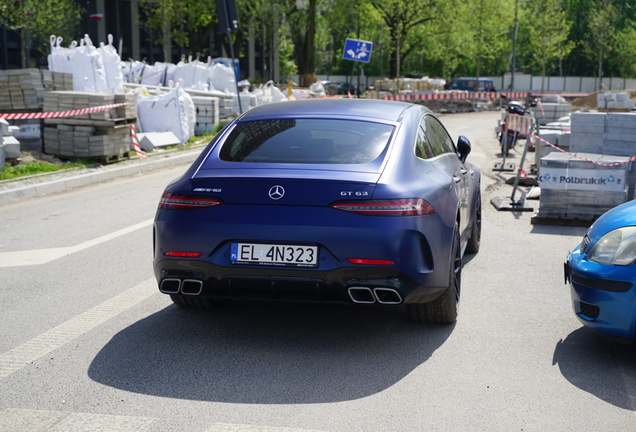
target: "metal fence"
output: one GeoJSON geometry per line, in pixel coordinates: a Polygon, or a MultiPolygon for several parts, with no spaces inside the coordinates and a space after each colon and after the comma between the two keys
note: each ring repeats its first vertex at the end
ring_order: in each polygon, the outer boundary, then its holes
{"type": "MultiPolygon", "coordinates": [[[[512,74],[506,74],[502,76],[495,76],[483,77],[492,79],[497,90],[518,92],[545,93],[592,93],[598,91],[609,91],[636,90],[636,79],[631,79],[616,77],[605,77],[600,80],[594,77],[583,77],[579,76],[563,77],[548,76],[548,77],[535,76],[527,74],[515,74],[514,79],[514,87],[511,89],[512,78],[512,74]]],[[[350,81],[352,77],[343,75],[319,75],[317,79],[332,82],[337,82],[350,81]]],[[[372,76],[364,76],[360,78],[360,88],[364,89],[373,84],[374,80],[383,78],[372,76]]],[[[353,76],[353,83],[357,85],[358,77],[353,76]]]]}

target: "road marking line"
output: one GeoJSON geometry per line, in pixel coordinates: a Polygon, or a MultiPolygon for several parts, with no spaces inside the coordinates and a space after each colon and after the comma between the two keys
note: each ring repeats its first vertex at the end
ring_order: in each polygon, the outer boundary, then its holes
{"type": "Polygon", "coordinates": [[[207,428],[205,432],[327,432],[323,431],[302,429],[281,427],[273,427],[253,425],[237,424],[214,423],[214,424],[207,428]]]}
{"type": "Polygon", "coordinates": [[[142,432],[156,430],[153,425],[158,419],[140,417],[111,415],[87,413],[78,413],[62,411],[47,410],[13,409],[0,410],[0,430],[7,431],[51,432],[82,431],[137,431],[142,432]]]}
{"type": "Polygon", "coordinates": [[[142,228],[152,225],[154,219],[150,219],[131,226],[97,238],[87,241],[75,246],[41,249],[20,251],[4,252],[0,252],[0,268],[13,267],[44,264],[83,250],[127,234],[142,228]]]}
{"type": "Polygon", "coordinates": [[[81,336],[110,319],[150,297],[158,292],[154,278],[150,278],[120,294],[65,322],[0,355],[0,379],[4,378],[32,363],[56,349],[81,336]]]}

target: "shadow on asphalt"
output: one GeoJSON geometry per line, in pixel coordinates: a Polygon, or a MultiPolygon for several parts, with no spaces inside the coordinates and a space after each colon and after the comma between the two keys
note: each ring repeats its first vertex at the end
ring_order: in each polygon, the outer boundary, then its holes
{"type": "Polygon", "coordinates": [[[558,341],[554,354],[553,365],[558,365],[563,376],[572,384],[580,389],[593,395],[606,402],[618,407],[629,410],[636,411],[636,358],[636,345],[626,345],[608,340],[585,328],[581,328],[571,333],[565,340],[558,341]]]}
{"type": "Polygon", "coordinates": [[[422,324],[407,322],[404,307],[360,307],[356,305],[335,305],[268,303],[225,303],[211,310],[190,310],[170,306],[138,322],[115,335],[93,360],[88,372],[94,381],[126,391],[163,397],[232,403],[273,404],[327,403],[357,399],[378,393],[394,385],[430,358],[434,351],[444,343],[453,331],[454,325],[422,324]]]}

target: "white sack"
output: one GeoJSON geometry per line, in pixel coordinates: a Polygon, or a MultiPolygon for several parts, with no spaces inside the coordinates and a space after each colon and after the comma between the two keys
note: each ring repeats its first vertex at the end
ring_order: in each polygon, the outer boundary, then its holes
{"type": "Polygon", "coordinates": [[[233,68],[220,63],[216,63],[209,67],[209,78],[210,88],[215,90],[237,94],[235,72],[233,68]]]}
{"type": "Polygon", "coordinates": [[[189,96],[184,96],[185,92],[179,88],[172,88],[164,94],[149,96],[140,96],[138,102],[138,115],[141,131],[145,133],[152,132],[170,132],[174,133],[181,143],[185,143],[193,136],[194,124],[190,118],[194,110],[194,104],[189,96]]]}
{"type": "Polygon", "coordinates": [[[123,93],[123,74],[121,64],[121,59],[115,48],[112,44],[113,40],[113,36],[109,34],[108,37],[108,46],[101,43],[97,51],[101,56],[104,66],[106,81],[106,91],[110,93],[123,93]]]}

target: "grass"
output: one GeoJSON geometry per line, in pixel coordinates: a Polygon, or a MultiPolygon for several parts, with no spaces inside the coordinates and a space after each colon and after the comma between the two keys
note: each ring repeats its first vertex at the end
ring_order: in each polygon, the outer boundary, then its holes
{"type": "Polygon", "coordinates": [[[84,162],[78,160],[78,161],[67,163],[62,163],[56,164],[43,161],[35,161],[24,164],[21,164],[13,166],[7,164],[4,169],[0,169],[0,180],[8,180],[23,177],[69,169],[70,168],[80,168],[89,166],[95,162],[88,163],[84,162]]]}

